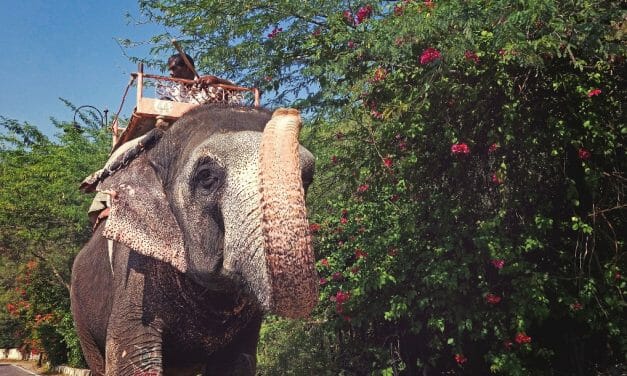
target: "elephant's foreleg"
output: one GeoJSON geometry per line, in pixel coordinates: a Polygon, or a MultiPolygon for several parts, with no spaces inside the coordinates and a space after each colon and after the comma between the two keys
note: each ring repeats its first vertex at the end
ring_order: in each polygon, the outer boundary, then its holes
{"type": "Polygon", "coordinates": [[[72,268],[71,295],[71,309],[85,359],[94,376],[103,376],[105,372],[104,352],[106,336],[106,330],[111,304],[112,281],[113,277],[110,270],[110,263],[106,251],[106,241],[102,236],[102,226],[100,226],[92,238],[76,257],[72,268]]]}
{"type": "Polygon", "coordinates": [[[163,374],[160,336],[156,336],[148,330],[146,331],[142,330],[138,333],[138,328],[133,328],[134,335],[115,338],[110,337],[107,341],[106,356],[106,375],[117,376],[160,376],[163,374]]]}
{"type": "Polygon", "coordinates": [[[133,253],[120,252],[114,261],[127,265],[128,269],[117,274],[118,268],[116,268],[116,278],[123,279],[117,281],[114,303],[107,329],[106,352],[106,376],[159,376],[163,374],[162,355],[162,321],[154,315],[148,302],[149,298],[146,292],[150,287],[146,280],[146,271],[137,265],[136,260],[137,255],[133,253]]]}
{"type": "Polygon", "coordinates": [[[254,376],[256,371],[256,351],[262,319],[262,315],[259,314],[252,318],[246,327],[239,333],[238,337],[230,345],[211,356],[202,376],[254,376]]]}
{"type": "Polygon", "coordinates": [[[93,376],[103,376],[105,371],[105,367],[104,358],[100,350],[91,336],[85,333],[85,329],[84,331],[77,322],[77,331],[81,340],[81,348],[83,352],[86,361],[91,371],[93,376]]]}

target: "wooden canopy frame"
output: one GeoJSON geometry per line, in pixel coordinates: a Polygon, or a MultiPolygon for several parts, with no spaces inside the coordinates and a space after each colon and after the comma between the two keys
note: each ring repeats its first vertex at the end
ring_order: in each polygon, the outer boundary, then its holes
{"type": "MultiPolygon", "coordinates": [[[[157,75],[147,74],[143,73],[143,64],[139,63],[138,68],[138,72],[131,73],[132,81],[137,80],[137,87],[136,106],[126,128],[122,129],[118,127],[118,121],[117,116],[112,125],[113,139],[113,150],[125,142],[142,135],[154,128],[158,117],[170,122],[174,121],[190,110],[200,105],[199,103],[187,103],[148,97],[144,97],[143,93],[144,83],[144,79],[150,79],[158,81],[167,81],[190,85],[190,86],[199,82],[193,80],[174,78],[157,75]]],[[[255,107],[260,107],[260,91],[256,88],[248,88],[234,85],[216,84],[208,85],[208,86],[221,89],[228,92],[249,92],[253,94],[255,107]]]]}

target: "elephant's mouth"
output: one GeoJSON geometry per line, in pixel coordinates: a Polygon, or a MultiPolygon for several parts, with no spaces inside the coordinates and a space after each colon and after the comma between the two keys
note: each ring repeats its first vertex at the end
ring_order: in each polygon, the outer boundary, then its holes
{"type": "MultiPolygon", "coordinates": [[[[213,268],[209,269],[203,268],[199,269],[193,268],[186,273],[200,288],[201,294],[214,296],[221,295],[233,297],[237,297],[235,304],[244,304],[239,301],[245,301],[248,303],[257,305],[259,310],[269,312],[270,308],[268,300],[263,298],[266,294],[257,292],[258,288],[244,272],[247,268],[225,266],[224,257],[225,247],[220,247],[217,253],[220,257],[216,260],[213,268]]],[[[263,251],[260,247],[257,252],[263,255],[263,251]]]]}

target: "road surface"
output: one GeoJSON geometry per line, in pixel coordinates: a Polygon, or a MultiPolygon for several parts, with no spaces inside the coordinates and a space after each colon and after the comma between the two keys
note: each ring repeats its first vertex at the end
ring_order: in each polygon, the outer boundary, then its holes
{"type": "Polygon", "coordinates": [[[10,364],[4,364],[0,363],[0,376],[28,376],[37,375],[37,374],[27,371],[17,366],[10,364]]]}

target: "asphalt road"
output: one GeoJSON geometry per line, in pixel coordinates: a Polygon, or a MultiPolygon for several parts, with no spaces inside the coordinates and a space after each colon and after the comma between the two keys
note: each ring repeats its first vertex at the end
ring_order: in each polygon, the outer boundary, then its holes
{"type": "Polygon", "coordinates": [[[0,376],[29,376],[36,375],[36,374],[25,370],[17,366],[10,364],[1,364],[0,362],[0,376]]]}

